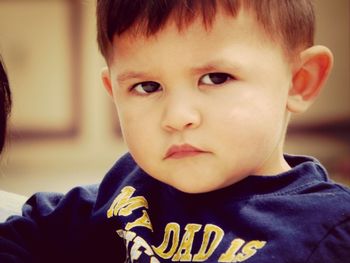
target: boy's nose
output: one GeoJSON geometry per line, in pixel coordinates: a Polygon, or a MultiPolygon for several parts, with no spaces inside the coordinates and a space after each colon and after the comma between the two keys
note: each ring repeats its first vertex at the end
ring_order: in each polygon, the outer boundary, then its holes
{"type": "Polygon", "coordinates": [[[197,104],[194,98],[190,98],[189,96],[175,96],[171,98],[168,98],[162,118],[162,122],[161,124],[163,129],[170,132],[182,131],[188,129],[194,129],[198,127],[201,123],[201,115],[197,104]]]}

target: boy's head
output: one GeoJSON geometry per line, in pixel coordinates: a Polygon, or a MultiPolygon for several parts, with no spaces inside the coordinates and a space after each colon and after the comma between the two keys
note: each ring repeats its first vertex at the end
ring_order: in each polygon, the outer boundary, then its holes
{"type": "Polygon", "coordinates": [[[309,1],[286,0],[234,1],[165,1],[117,1],[99,0],[97,7],[98,32],[100,49],[105,57],[109,67],[102,74],[104,84],[116,103],[124,137],[132,155],[141,168],[157,179],[186,192],[205,192],[225,187],[250,175],[274,175],[290,169],[283,157],[283,141],[290,113],[304,111],[314,99],[327,76],[332,64],[332,55],[327,48],[313,45],[314,15],[309,1]]]}

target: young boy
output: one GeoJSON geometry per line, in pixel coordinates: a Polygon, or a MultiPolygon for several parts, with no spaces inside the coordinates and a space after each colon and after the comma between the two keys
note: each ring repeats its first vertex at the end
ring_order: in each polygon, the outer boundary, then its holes
{"type": "Polygon", "coordinates": [[[10,219],[0,227],[2,257],[10,262],[38,261],[43,262],[258,262],[347,262],[350,257],[350,193],[348,189],[330,181],[324,168],[314,159],[307,157],[283,155],[284,138],[291,113],[303,112],[311,105],[326,80],[332,66],[332,54],[326,47],[313,45],[314,17],[310,0],[177,1],[169,0],[97,0],[98,43],[108,65],[102,74],[104,85],[116,103],[124,137],[130,152],[120,159],[103,180],[96,194],[96,188],[75,188],[65,196],[38,194],[30,199],[24,208],[24,216],[10,219]]]}

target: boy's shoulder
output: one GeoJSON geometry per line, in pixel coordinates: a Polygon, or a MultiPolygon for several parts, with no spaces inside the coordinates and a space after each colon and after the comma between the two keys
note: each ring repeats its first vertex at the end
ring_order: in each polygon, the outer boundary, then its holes
{"type": "MultiPolygon", "coordinates": [[[[344,198],[344,200],[350,201],[350,190],[349,186],[343,185],[332,180],[329,176],[328,172],[324,166],[316,159],[312,157],[306,156],[299,156],[285,155],[286,159],[292,168],[289,172],[291,174],[297,178],[296,182],[295,189],[298,194],[307,194],[318,196],[325,198],[329,197],[330,198],[335,197],[344,198]]],[[[346,202],[338,205],[344,204],[350,206],[350,202],[346,202]]]]}
{"type": "Polygon", "coordinates": [[[294,206],[301,211],[309,212],[311,217],[313,213],[317,214],[316,218],[328,217],[333,219],[333,222],[338,217],[343,219],[348,218],[350,221],[350,189],[348,186],[337,183],[331,179],[325,167],[315,158],[307,156],[285,155],[285,158],[291,167],[291,170],[279,175],[275,178],[268,178],[271,183],[266,185],[266,187],[271,187],[272,190],[266,194],[270,197],[279,196],[286,201],[285,205],[293,207],[294,206]]]}

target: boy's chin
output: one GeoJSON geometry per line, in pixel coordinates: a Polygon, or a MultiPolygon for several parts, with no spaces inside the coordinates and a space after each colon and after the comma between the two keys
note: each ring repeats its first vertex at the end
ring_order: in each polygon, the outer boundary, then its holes
{"type": "Polygon", "coordinates": [[[189,194],[198,194],[211,192],[217,190],[224,188],[228,186],[233,183],[231,183],[226,185],[224,184],[218,184],[218,182],[204,182],[200,180],[196,180],[192,182],[186,181],[188,182],[164,182],[167,184],[181,192],[183,192],[189,194]]]}

